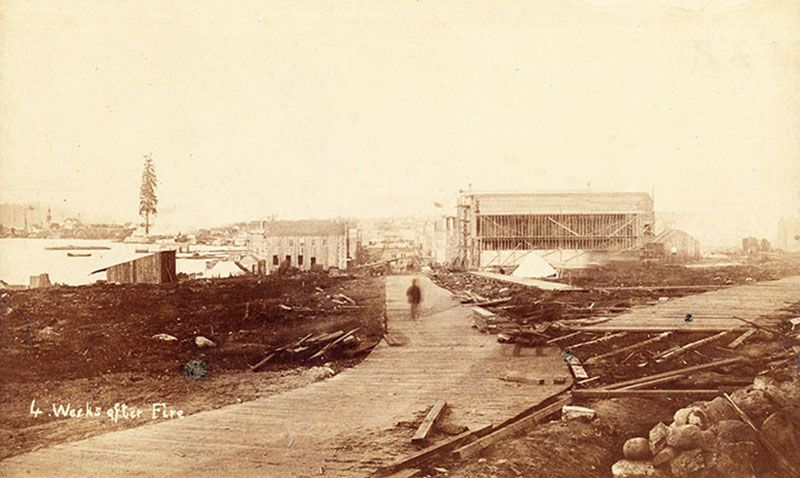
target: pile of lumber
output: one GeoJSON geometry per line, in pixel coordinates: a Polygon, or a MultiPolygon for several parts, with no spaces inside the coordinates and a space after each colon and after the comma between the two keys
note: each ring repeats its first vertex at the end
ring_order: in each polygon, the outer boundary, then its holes
{"type": "Polygon", "coordinates": [[[469,290],[464,290],[453,295],[463,304],[479,303],[488,301],[489,299],[485,297],[473,292],[469,290]]]}
{"type": "Polygon", "coordinates": [[[550,327],[549,323],[534,325],[523,325],[519,323],[497,315],[490,311],[481,307],[473,307],[473,322],[475,327],[482,333],[497,334],[499,342],[506,343],[514,343],[527,346],[536,346],[543,345],[549,337],[544,332],[550,327]]]}
{"type": "Polygon", "coordinates": [[[267,350],[261,360],[250,367],[252,371],[258,371],[272,361],[292,361],[300,363],[305,362],[325,361],[338,354],[359,344],[360,340],[355,334],[360,328],[356,328],[346,332],[341,330],[328,333],[309,334],[297,341],[267,350]]]}
{"type": "Polygon", "coordinates": [[[468,290],[465,290],[461,292],[453,295],[463,304],[470,304],[478,306],[493,306],[503,304],[510,301],[512,297],[505,297],[493,299],[488,298],[468,290]]]}
{"type": "Polygon", "coordinates": [[[473,315],[473,324],[482,333],[515,335],[527,329],[514,321],[496,314],[482,307],[472,307],[473,315]]]}

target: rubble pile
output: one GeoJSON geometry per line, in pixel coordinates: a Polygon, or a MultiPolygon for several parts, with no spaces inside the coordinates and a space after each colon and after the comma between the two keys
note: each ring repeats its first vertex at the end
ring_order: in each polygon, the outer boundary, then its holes
{"type": "MultiPolygon", "coordinates": [[[[463,304],[478,306],[489,310],[496,314],[487,322],[477,314],[476,328],[485,333],[501,333],[501,341],[531,345],[539,345],[543,342],[532,337],[553,338],[558,337],[558,327],[550,328],[555,322],[573,321],[579,323],[584,320],[612,317],[625,312],[634,306],[651,305],[673,297],[679,297],[703,291],[695,288],[685,289],[658,289],[659,280],[646,280],[643,273],[633,283],[642,289],[615,290],[611,288],[596,287],[571,291],[546,291],[534,288],[500,282],[466,273],[450,273],[440,272],[432,275],[432,279],[439,285],[452,291],[463,304]],[[549,336],[541,336],[548,328],[549,336]]],[[[621,269],[615,268],[612,277],[620,277],[623,273],[621,269]]],[[[672,277],[681,276],[676,267],[671,267],[672,277]]],[[[712,288],[717,286],[712,282],[703,284],[712,288]]],[[[685,274],[694,275],[686,269],[681,268],[685,274]]]]}
{"type": "Polygon", "coordinates": [[[708,401],[696,402],[676,411],[670,425],[660,422],[651,429],[647,437],[634,437],[625,442],[622,451],[624,458],[613,465],[612,473],[615,478],[664,477],[742,477],[762,476],[768,472],[800,470],[800,396],[800,384],[796,381],[778,382],[766,376],[755,377],[752,385],[735,391],[730,398],[745,415],[741,415],[723,395],[708,401]],[[756,427],[756,431],[747,424],[748,418],[756,427]]]}

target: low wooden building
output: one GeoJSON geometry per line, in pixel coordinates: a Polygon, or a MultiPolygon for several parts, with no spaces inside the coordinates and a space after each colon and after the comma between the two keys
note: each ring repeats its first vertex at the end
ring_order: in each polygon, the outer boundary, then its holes
{"type": "Polygon", "coordinates": [[[106,271],[107,282],[124,283],[142,283],[159,284],[164,283],[177,282],[176,263],[176,250],[168,250],[149,255],[94,271],[92,274],[106,271]]]}
{"type": "Polygon", "coordinates": [[[674,257],[680,259],[695,259],[701,257],[700,243],[697,239],[684,231],[677,229],[668,229],[657,235],[653,240],[653,244],[661,244],[663,247],[663,254],[667,257],[674,257]]]}

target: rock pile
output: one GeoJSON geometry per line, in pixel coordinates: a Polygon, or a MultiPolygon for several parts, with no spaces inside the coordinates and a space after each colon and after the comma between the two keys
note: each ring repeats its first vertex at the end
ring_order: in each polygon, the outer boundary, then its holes
{"type": "MultiPolygon", "coordinates": [[[[753,430],[743,422],[725,398],[720,396],[710,401],[698,402],[677,411],[669,425],[660,422],[651,429],[648,437],[632,438],[625,442],[623,449],[624,459],[617,461],[612,467],[612,473],[615,478],[674,477],[720,477],[741,478],[759,476],[770,471],[775,472],[773,459],[759,443],[753,430]]],[[[796,468],[800,467],[800,384],[793,382],[779,383],[767,377],[757,377],[752,385],[733,393],[732,398],[760,429],[768,441],[796,468]]]]}

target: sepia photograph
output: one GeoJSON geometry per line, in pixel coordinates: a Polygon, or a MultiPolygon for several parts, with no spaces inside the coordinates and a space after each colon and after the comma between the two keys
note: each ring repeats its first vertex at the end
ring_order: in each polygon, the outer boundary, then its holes
{"type": "Polygon", "coordinates": [[[800,478],[800,1],[796,0],[61,0],[0,0],[0,477],[531,478],[800,478]]]}

